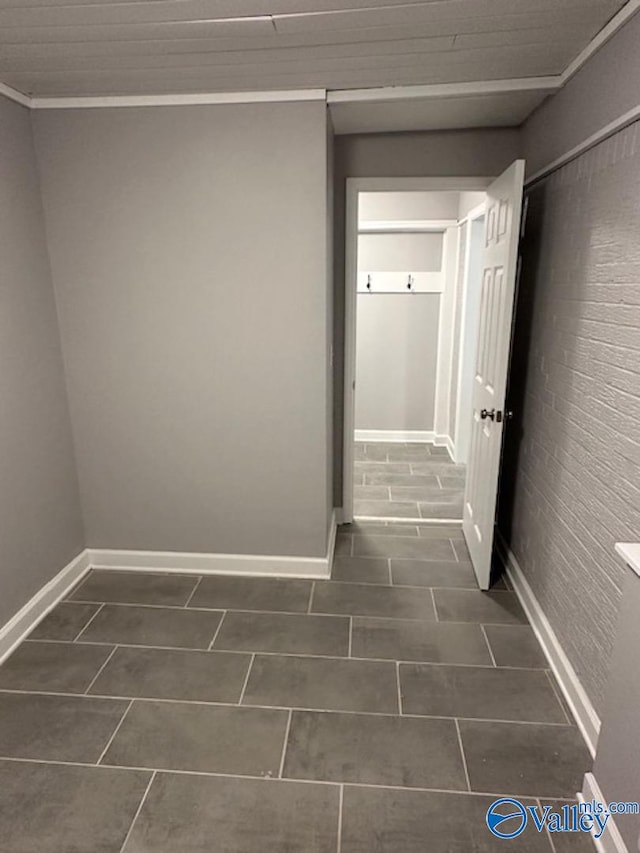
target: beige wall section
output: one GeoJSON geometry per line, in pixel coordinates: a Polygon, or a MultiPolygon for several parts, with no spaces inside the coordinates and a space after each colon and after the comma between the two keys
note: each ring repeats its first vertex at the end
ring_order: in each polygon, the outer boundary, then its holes
{"type": "Polygon", "coordinates": [[[29,111],[0,96],[0,349],[0,563],[0,625],[4,624],[45,584],[85,547],[53,291],[51,284],[29,111]]]}
{"type": "Polygon", "coordinates": [[[34,118],[54,281],[58,300],[88,544],[94,547],[153,550],[316,556],[325,555],[329,480],[327,401],[328,397],[327,138],[325,102],[307,103],[41,111],[34,118]]]}
{"type": "Polygon", "coordinates": [[[533,174],[574,147],[611,122],[639,104],[640,58],[640,14],[636,13],[577,73],[560,92],[544,101],[524,125],[523,142],[523,155],[527,161],[527,174],[533,174]]]}
{"type": "Polygon", "coordinates": [[[346,179],[350,177],[492,177],[498,175],[520,156],[520,134],[516,128],[412,133],[344,135],[335,137],[335,171],[334,230],[335,238],[334,273],[334,502],[337,507],[342,505],[343,403],[344,399],[344,292],[346,179]]]}

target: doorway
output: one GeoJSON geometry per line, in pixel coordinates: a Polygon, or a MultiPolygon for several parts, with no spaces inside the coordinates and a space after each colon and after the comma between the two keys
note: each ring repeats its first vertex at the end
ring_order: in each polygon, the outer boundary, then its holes
{"type": "Polygon", "coordinates": [[[520,230],[524,161],[517,161],[497,179],[347,179],[346,229],[345,358],[343,521],[394,522],[459,524],[462,528],[480,587],[489,588],[500,451],[505,418],[504,403],[520,230]]]}
{"type": "Polygon", "coordinates": [[[477,250],[478,229],[482,230],[486,179],[447,182],[421,181],[355,181],[356,228],[346,246],[356,274],[351,300],[354,333],[352,343],[354,381],[352,443],[352,463],[345,462],[345,480],[351,480],[353,517],[359,520],[461,523],[468,449],[464,429],[457,427],[472,416],[464,390],[469,380],[470,354],[474,349],[479,297],[466,291],[480,286],[481,258],[477,250]]]}

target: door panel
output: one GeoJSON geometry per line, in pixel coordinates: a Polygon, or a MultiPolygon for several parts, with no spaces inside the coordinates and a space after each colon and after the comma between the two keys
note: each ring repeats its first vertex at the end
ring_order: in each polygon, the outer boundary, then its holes
{"type": "Polygon", "coordinates": [[[473,409],[470,452],[464,503],[463,530],[479,585],[483,589],[489,588],[500,458],[504,420],[504,411],[517,267],[524,174],[524,161],[518,160],[487,189],[487,207],[480,318],[475,376],[473,386],[473,409]]]}

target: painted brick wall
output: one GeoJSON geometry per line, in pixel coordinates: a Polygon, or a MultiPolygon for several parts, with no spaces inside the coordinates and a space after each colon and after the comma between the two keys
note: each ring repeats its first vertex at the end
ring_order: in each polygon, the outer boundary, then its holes
{"type": "Polygon", "coordinates": [[[640,541],[640,125],[636,123],[606,140],[532,188],[523,255],[523,270],[516,326],[516,349],[509,400],[519,413],[506,438],[504,476],[501,492],[499,524],[597,711],[601,711],[625,568],[613,550],[615,541],[640,541]]]}

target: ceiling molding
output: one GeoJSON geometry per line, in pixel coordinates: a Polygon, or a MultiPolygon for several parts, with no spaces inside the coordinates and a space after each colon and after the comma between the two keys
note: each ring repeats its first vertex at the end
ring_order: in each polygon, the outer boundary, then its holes
{"type": "Polygon", "coordinates": [[[555,76],[516,78],[499,80],[442,84],[434,84],[407,86],[396,86],[375,88],[327,91],[327,100],[328,104],[367,102],[379,102],[425,98],[445,98],[492,94],[517,91],[546,90],[552,91],[562,87],[562,76],[555,76]]]}
{"type": "Polygon", "coordinates": [[[13,101],[29,108],[32,106],[32,99],[27,95],[5,84],[0,82],[0,94],[13,101]]]}
{"type": "Polygon", "coordinates": [[[69,109],[188,105],[240,104],[274,102],[326,101],[326,90],[322,89],[210,93],[196,94],[123,96],[69,97],[36,97],[30,99],[31,109],[69,109]]]}
{"type": "Polygon", "coordinates": [[[561,75],[562,85],[566,84],[599,49],[625,24],[640,10],[640,0],[629,0],[624,7],[610,20],[568,66],[561,75]]]}

